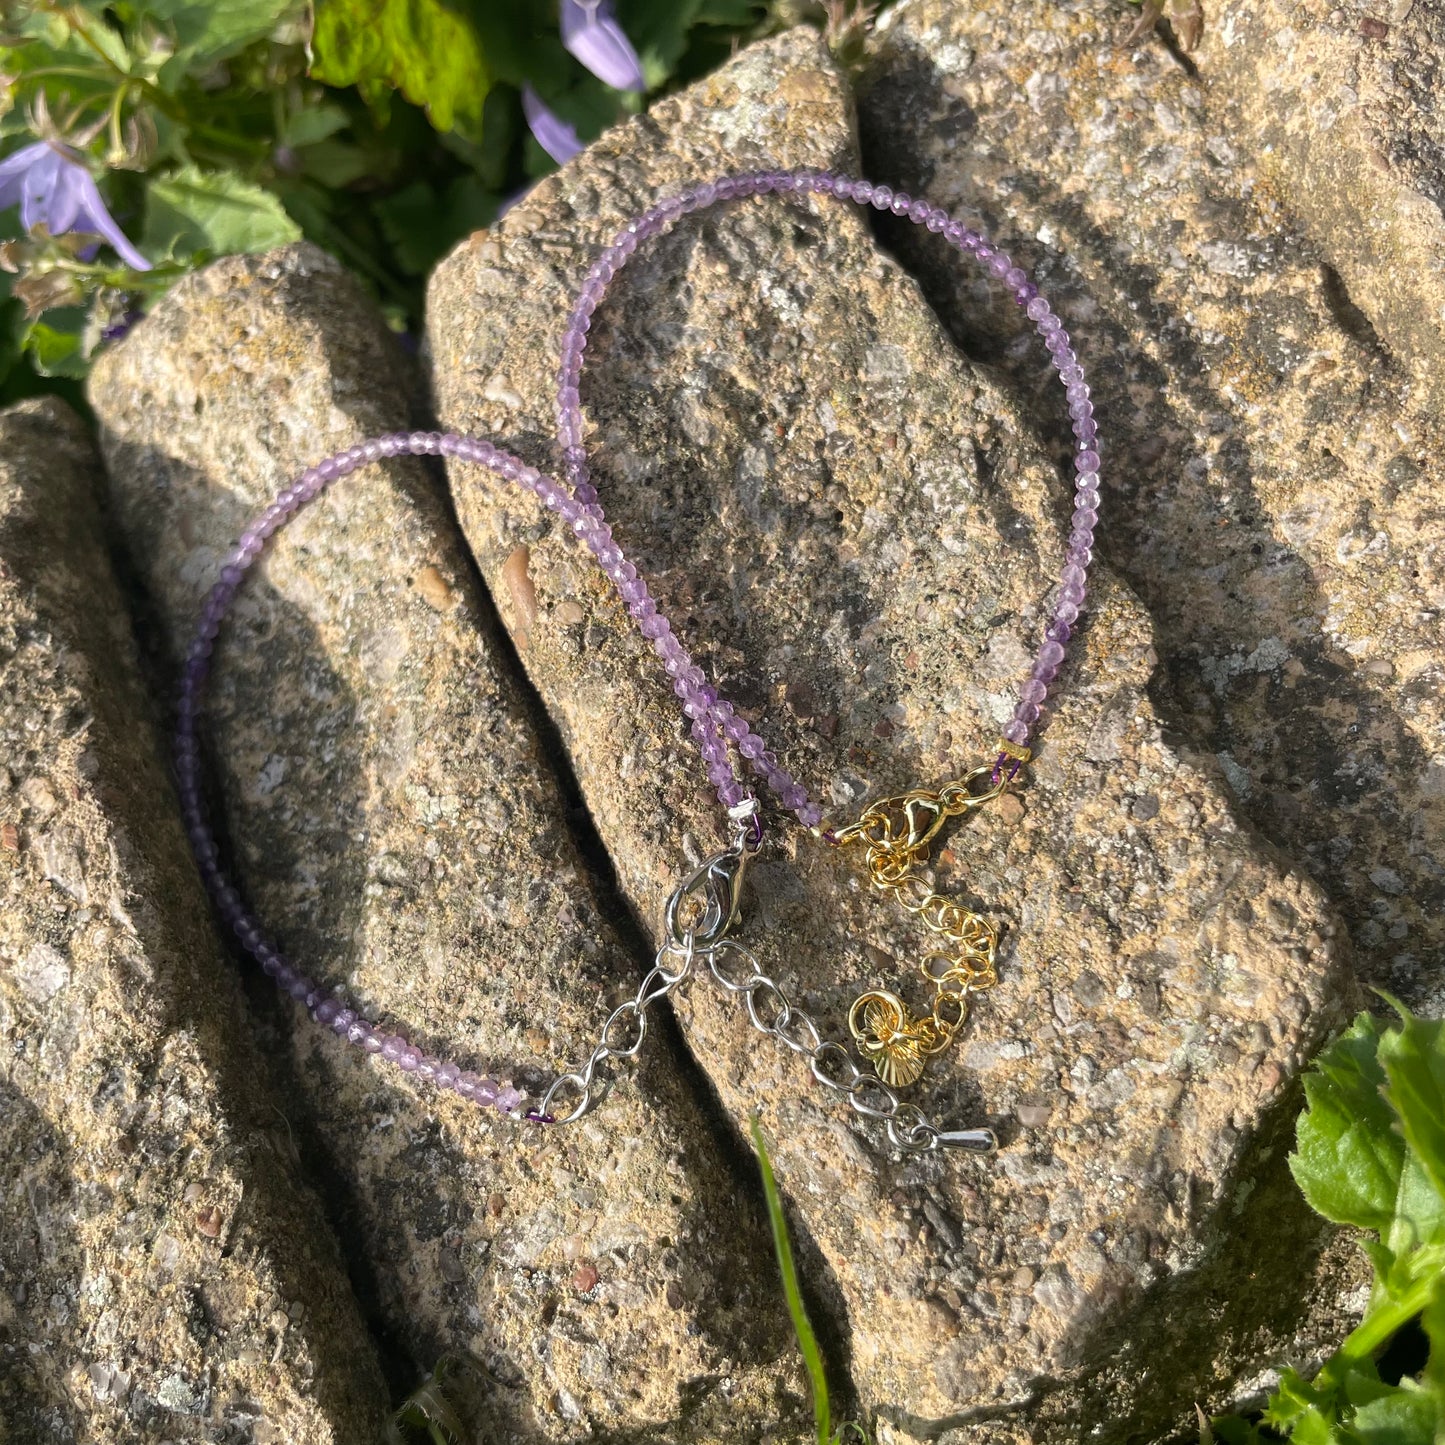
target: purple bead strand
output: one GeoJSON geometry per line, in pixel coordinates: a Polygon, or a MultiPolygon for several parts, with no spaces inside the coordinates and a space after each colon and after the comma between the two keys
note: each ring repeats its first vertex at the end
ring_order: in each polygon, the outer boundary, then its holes
{"type": "MultiPolygon", "coordinates": [[[[1090,391],[1066,330],[1029,274],[1006,253],[939,207],[858,178],[823,171],[762,171],[718,178],[664,200],[629,222],[592,264],[564,331],[558,377],[556,412],[563,471],[578,502],[595,505],[597,497],[584,447],[579,384],[591,320],[610,282],[644,240],[654,237],[680,217],[724,201],[772,192],[821,194],[891,212],[940,235],[1003,284],[1042,338],[1064,389],[1077,445],[1075,506],[1058,597],[1035,662],[1002,737],[1018,747],[1026,744],[1039,720],[1043,704],[1065,656],[1065,648],[1084,603],[1099,505],[1100,444],[1090,391]]],[[[716,689],[707,689],[711,721],[765,780],[785,807],[793,811],[805,826],[816,827],[823,813],[716,689]]],[[[720,763],[706,753],[711,776],[720,763]]],[[[694,737],[707,733],[694,720],[694,737]]]]}
{"type": "MultiPolygon", "coordinates": [[[[301,473],[241,534],[206,599],[182,668],[173,747],[178,790],[187,833],[206,887],[223,922],[281,990],[305,1005],[316,1021],[359,1048],[473,1102],[512,1115],[525,1096],[511,1085],[469,1071],[414,1047],[402,1032],[384,1029],[366,1020],[339,995],[326,989],[288,961],[265,934],[220,865],[220,854],[203,800],[198,723],[217,636],[244,579],[275,532],[336,481],[374,461],[399,455],[445,455],[479,464],[535,494],[574,528],[612,575],[634,583],[637,573],[622,557],[596,504],[581,505],[559,482],[485,440],[435,431],[387,434],[332,456],[301,473]]],[[[679,644],[669,650],[662,645],[671,632],[644,624],[656,607],[640,619],[677,680],[679,695],[707,734],[706,707],[713,696],[679,644]]],[[[739,802],[744,794],[728,769],[732,787],[739,802]]],[[[637,599],[646,599],[646,587],[638,583],[637,599]]]]}

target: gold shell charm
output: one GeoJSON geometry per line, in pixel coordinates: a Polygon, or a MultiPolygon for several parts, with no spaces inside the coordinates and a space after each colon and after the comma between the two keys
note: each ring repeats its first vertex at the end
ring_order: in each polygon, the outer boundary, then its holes
{"type": "Polygon", "coordinates": [[[915,1019],[904,1002],[894,993],[879,990],[865,993],[854,1001],[849,1014],[849,1028],[861,1054],[873,1065],[880,1080],[891,1087],[906,1087],[917,1081],[924,1069],[926,1058],[938,1042],[931,1018],[915,1019]]]}

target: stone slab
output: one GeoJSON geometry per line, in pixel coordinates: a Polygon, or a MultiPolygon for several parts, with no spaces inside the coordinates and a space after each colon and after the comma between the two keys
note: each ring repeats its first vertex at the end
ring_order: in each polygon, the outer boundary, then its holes
{"type": "Polygon", "coordinates": [[[1265,0],[1228,0],[1212,7],[1195,60],[1235,144],[1258,161],[1262,182],[1287,205],[1412,379],[1416,409],[1428,415],[1445,403],[1440,361],[1445,349],[1445,9],[1439,0],[1265,0]]]}
{"type": "MultiPolygon", "coordinates": [[[[1121,50],[1118,12],[1107,0],[1011,5],[905,0],[879,34],[859,88],[865,158],[880,177],[975,218],[1038,271],[1087,360],[1107,456],[1099,550],[1148,605],[1164,662],[1152,686],[1167,721],[1217,757],[1243,815],[1309,872],[1347,920],[1360,976],[1433,1013],[1445,1008],[1445,663],[1440,644],[1445,594],[1440,420],[1418,409],[1417,387],[1384,350],[1326,257],[1292,219],[1265,172],[1268,132],[1243,140],[1215,110],[1220,85],[1192,77],[1156,42],[1121,50]]],[[[1036,351],[942,247],[887,230],[962,344],[997,367],[1060,452],[1067,436],[1036,351]]],[[[1399,287],[1424,286],[1402,270],[1399,287]]]]}
{"type": "Polygon", "coordinates": [[[22,1445],[114,1444],[177,1440],[288,1445],[342,1445],[378,1438],[386,1405],[386,1389],[337,1249],[313,1194],[300,1183],[283,1116],[251,1041],[239,991],[209,921],[141,681],[130,618],[107,557],[99,459],[81,421],[58,400],[26,401],[0,414],[0,1304],[0,1439],[22,1445]]]}

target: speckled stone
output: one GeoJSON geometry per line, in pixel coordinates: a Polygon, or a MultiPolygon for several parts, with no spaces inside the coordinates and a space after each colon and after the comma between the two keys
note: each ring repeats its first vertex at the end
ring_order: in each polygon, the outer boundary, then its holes
{"type": "MultiPolygon", "coordinates": [[[[285,530],[245,588],[220,642],[212,709],[215,764],[243,888],[293,959],[426,1047],[530,1089],[590,1053],[607,1007],[633,992],[645,963],[612,929],[570,829],[565,798],[451,520],[440,475],[401,460],[352,476],[285,530]]],[[[738,1208],[717,1209],[741,1187],[704,1121],[693,1083],[663,1031],[638,1082],[584,1126],[551,1133],[437,1092],[321,1031],[289,1002],[271,1017],[271,1045],[289,1056],[297,1137],[331,1182],[330,1203],[386,1336],[428,1370],[448,1351],[473,1360],[489,1378],[487,1437],[564,1439],[692,1417],[696,1439],[709,1438],[707,1421],[788,1420],[801,1395],[751,1181],[738,1208]],[[598,1272],[586,1292],[571,1283],[583,1262],[598,1272]]],[[[231,258],[187,279],[100,364],[91,383],[119,519],[173,649],[182,646],[224,548],[294,473],[325,455],[406,422],[415,373],[353,281],[315,249],[300,245],[264,258],[231,258]]]]}
{"type": "Polygon", "coordinates": [[[130,625],[102,540],[100,462],[80,421],[60,401],[27,401],[0,414],[0,1441],[23,1445],[251,1441],[261,1445],[347,1445],[377,1438],[387,1401],[376,1359],[316,1198],[299,1183],[285,1127],[248,1034],[239,991],[210,927],[142,687],[130,625]]]}
{"type": "Polygon", "coordinates": [[[1259,161],[1261,180],[1282,199],[1339,274],[1352,297],[1413,377],[1421,411],[1445,404],[1445,201],[1445,2],[1434,0],[1227,0],[1212,5],[1195,62],[1238,146],[1259,161]]]}
{"type": "MultiPolygon", "coordinates": [[[[1032,266],[1055,296],[1087,364],[1106,447],[1099,549],[1148,605],[1164,662],[1152,686],[1165,720],[1217,756],[1242,814],[1310,872],[1348,921],[1361,976],[1434,1013],[1445,1009],[1445,700],[1441,623],[1445,610],[1445,436],[1408,375],[1381,349],[1368,321],[1256,166],[1268,132],[1243,140],[1214,115],[1207,89],[1156,43],[1121,51],[1119,13],[1107,0],[1014,4],[905,0],[876,39],[859,100],[865,157],[879,176],[979,218],[1032,266]]],[[[1066,434],[1037,353],[940,247],[895,237],[956,337],[1001,368],[1019,401],[1060,446],[1066,434]]],[[[1427,308],[1425,282],[1403,267],[1389,281],[1427,308]]]]}
{"type": "MultiPolygon", "coordinates": [[[[1006,930],[999,985],[916,1094],[927,1114],[949,1124],[994,1121],[1006,1142],[1000,1157],[899,1159],[809,1080],[805,1067],[751,1030],[738,1003],[697,982],[679,1008],[689,1042],[735,1121],[761,1107],[800,1228],[818,1251],[817,1283],[846,1336],[852,1378],[887,1430],[932,1433],[977,1414],[1031,1439],[1144,1436],[1226,1391],[1245,1362],[1224,1341],[1288,1339],[1304,1269],[1260,1239],[1289,1228],[1314,1252],[1322,1237],[1283,1180],[1281,1143],[1295,1104],[1290,1080],[1355,999],[1321,893],[1237,821],[1218,766],[1166,735],[1147,693],[1157,662],[1149,619],[1130,591],[1105,572],[1053,708],[1045,749],[1015,807],[988,811],[947,838],[936,860],[940,887],[977,900],[1006,930]],[[1258,1284],[1222,1300],[1217,1281],[1249,1270],[1258,1284]]],[[[795,772],[843,819],[869,797],[955,776],[988,754],[1046,622],[1068,509],[1061,475],[1037,440],[1037,413],[953,348],[911,279],[875,245],[863,219],[835,203],[767,198],[690,220],[637,256],[596,318],[582,392],[601,500],[679,633],[795,772]]],[[[540,464],[551,460],[551,379],[568,303],[593,255],[621,221],[684,180],[757,165],[857,165],[846,87],[809,33],[772,39],[598,142],[443,263],[431,283],[429,335],[442,420],[509,438],[540,464]]],[[[570,534],[457,468],[451,483],[462,527],[566,747],[627,896],[650,925],[658,893],[726,833],[660,667],[570,534]]],[[[858,985],[895,984],[917,1002],[925,991],[909,966],[927,947],[919,932],[862,884],[859,862],[774,819],[773,845],[752,871],[742,934],[769,973],[837,1039],[858,985]]]]}

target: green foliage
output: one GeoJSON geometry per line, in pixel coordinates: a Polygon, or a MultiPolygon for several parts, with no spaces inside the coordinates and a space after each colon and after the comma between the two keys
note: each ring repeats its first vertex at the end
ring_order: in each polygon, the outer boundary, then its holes
{"type": "Polygon", "coordinates": [[[1372,1015],[1362,1015],[1304,1078],[1307,1109],[1297,1129],[1297,1149],[1290,1161],[1291,1171],[1312,1208],[1334,1222],[1385,1232],[1394,1220],[1406,1143],[1394,1127],[1395,1115],[1385,1096],[1386,1076],[1379,1055],[1380,1025],[1372,1015]]]}
{"type": "Polygon", "coordinates": [[[147,253],[158,258],[180,254],[196,259],[204,256],[264,251],[302,237],[301,227],[288,215],[277,196],[231,172],[204,172],[190,165],[149,185],[143,244],[147,253]]]}
{"type": "Polygon", "coordinates": [[[470,1438],[452,1397],[449,1378],[458,1370],[458,1361],[453,1357],[443,1357],[426,1381],[406,1399],[388,1423],[384,1445],[468,1445],[470,1438]]]}
{"type": "MultiPolygon", "coordinates": [[[[564,51],[558,32],[557,0],[198,0],[0,0],[0,159],[43,136],[63,145],[89,167],[115,220],[154,268],[133,272],[87,236],[20,235],[14,207],[0,216],[0,403],[39,389],[66,389],[85,374],[102,339],[152,304],[178,277],[219,255],[261,250],[304,236],[336,255],[375,293],[398,328],[420,324],[424,276],[444,253],[554,163],[531,140],[521,117],[520,89],[529,84],[588,140],[640,101],[618,96],[564,51]]],[[[640,52],[651,93],[683,83],[724,59],[735,44],[790,19],[781,0],[617,0],[618,17],[640,52]]]]}
{"type": "Polygon", "coordinates": [[[1364,1244],[1374,1268],[1374,1284],[1364,1318],[1311,1381],[1291,1369],[1284,1374],[1258,1425],[1234,1416],[1215,1421],[1202,1433],[1227,1445],[1255,1445],[1282,1434],[1300,1445],[1441,1445],[1445,1440],[1445,1023],[1419,1019],[1400,1008],[1400,1023],[1388,1028],[1365,1014],[1321,1057],[1305,1080],[1307,1107],[1299,1122],[1291,1168],[1309,1204],[1328,1219],[1372,1232],[1379,1237],[1364,1244]],[[1401,1329],[1418,1322],[1430,1346],[1428,1360],[1418,1378],[1382,1379],[1377,1363],[1382,1351],[1401,1329]]]}

